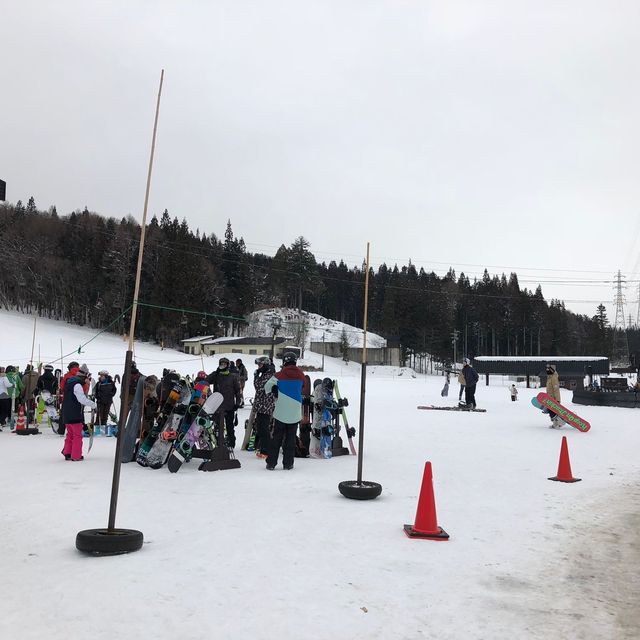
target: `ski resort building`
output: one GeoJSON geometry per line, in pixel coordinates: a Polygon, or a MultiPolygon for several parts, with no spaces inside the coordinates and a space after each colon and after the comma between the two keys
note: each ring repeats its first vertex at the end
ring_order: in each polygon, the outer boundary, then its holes
{"type": "Polygon", "coordinates": [[[559,375],[561,386],[570,389],[583,389],[585,376],[602,375],[609,375],[609,358],[601,356],[480,356],[473,359],[473,365],[479,375],[485,374],[487,386],[491,374],[525,378],[529,388],[532,377],[538,378],[541,385],[546,385],[546,373],[545,364],[550,363],[555,364],[559,375]]]}
{"type": "MultiPolygon", "coordinates": [[[[372,365],[402,366],[400,348],[398,347],[382,347],[380,348],[367,348],[367,364],[372,365]]],[[[343,354],[340,342],[312,341],[309,347],[311,351],[331,357],[342,358],[343,354]]],[[[354,362],[361,362],[362,356],[362,347],[349,347],[347,351],[348,360],[354,362]]]]}
{"type": "MultiPolygon", "coordinates": [[[[285,347],[293,339],[282,337],[277,337],[273,339],[270,337],[222,337],[214,339],[210,339],[202,342],[202,351],[204,355],[212,356],[218,353],[236,353],[240,355],[256,356],[271,356],[273,347],[275,358],[281,358],[285,347]]],[[[287,347],[287,351],[294,349],[287,347]]],[[[296,347],[297,355],[299,355],[299,351],[296,347]]]]}

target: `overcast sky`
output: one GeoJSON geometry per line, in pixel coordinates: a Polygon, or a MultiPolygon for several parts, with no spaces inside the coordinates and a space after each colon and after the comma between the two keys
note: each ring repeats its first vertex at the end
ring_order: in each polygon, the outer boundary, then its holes
{"type": "Polygon", "coordinates": [[[7,199],[12,202],[34,196],[40,209],[55,203],[60,214],[82,207],[118,218],[129,213],[141,219],[154,109],[161,67],[166,69],[149,213],[168,211],[203,231],[222,236],[228,218],[251,250],[273,254],[278,246],[304,234],[319,260],[341,259],[358,264],[371,240],[373,264],[409,261],[442,274],[449,265],[471,274],[517,270],[523,287],[541,282],[545,296],[565,299],[569,308],[592,316],[600,299],[611,307],[613,275],[618,268],[629,277],[628,310],[635,322],[640,274],[640,4],[637,0],[436,0],[348,0],[64,1],[0,0],[0,177],[7,181],[7,199]]]}

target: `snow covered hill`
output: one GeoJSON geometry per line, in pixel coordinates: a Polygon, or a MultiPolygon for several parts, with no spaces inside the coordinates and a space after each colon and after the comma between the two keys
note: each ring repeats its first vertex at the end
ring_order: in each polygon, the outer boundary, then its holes
{"type": "MultiPolygon", "coordinates": [[[[272,336],[273,324],[280,324],[281,328],[277,335],[293,337],[298,336],[304,325],[305,347],[308,347],[311,342],[320,342],[324,339],[328,342],[339,342],[344,331],[348,337],[351,347],[363,347],[364,330],[345,323],[328,319],[320,315],[302,310],[300,315],[296,309],[280,308],[272,308],[254,312],[248,315],[249,325],[244,329],[245,335],[258,336],[272,336]]],[[[386,347],[386,339],[374,333],[367,332],[367,346],[371,348],[386,347]]]]}

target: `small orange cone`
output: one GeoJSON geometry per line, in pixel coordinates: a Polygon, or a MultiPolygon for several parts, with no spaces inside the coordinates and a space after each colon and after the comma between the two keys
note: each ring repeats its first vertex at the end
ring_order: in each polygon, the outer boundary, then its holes
{"type": "Polygon", "coordinates": [[[404,533],[411,538],[417,538],[437,540],[448,540],[449,536],[437,523],[436,509],[432,481],[432,471],[431,462],[426,462],[414,525],[404,524],[404,533]]]}
{"type": "Polygon", "coordinates": [[[572,477],[572,474],[569,457],[567,441],[566,436],[562,436],[562,441],[557,475],[547,479],[551,480],[569,483],[581,481],[581,479],[572,477]]]}
{"type": "Polygon", "coordinates": [[[26,420],[24,410],[24,406],[21,404],[19,408],[18,418],[16,422],[16,430],[26,429],[26,420]]]}

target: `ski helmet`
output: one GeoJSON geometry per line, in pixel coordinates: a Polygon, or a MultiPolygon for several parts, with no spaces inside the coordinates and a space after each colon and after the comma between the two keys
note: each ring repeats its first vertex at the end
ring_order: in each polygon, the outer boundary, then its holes
{"type": "Polygon", "coordinates": [[[297,362],[297,355],[293,352],[286,352],[283,356],[283,365],[294,364],[298,363],[297,362]]]}
{"type": "Polygon", "coordinates": [[[78,368],[79,367],[79,363],[75,361],[73,361],[69,363],[68,368],[69,371],[74,368],[78,368]]]}
{"type": "Polygon", "coordinates": [[[44,366],[44,371],[53,371],[53,366],[50,364],[48,364],[44,366]]]}
{"type": "Polygon", "coordinates": [[[197,379],[205,378],[207,377],[207,373],[204,371],[199,371],[196,376],[197,379]]]}
{"type": "Polygon", "coordinates": [[[229,359],[225,357],[221,357],[219,361],[219,367],[222,367],[224,364],[224,368],[228,368],[230,363],[229,359]]]}
{"type": "Polygon", "coordinates": [[[267,356],[262,356],[255,359],[255,364],[260,368],[269,366],[271,363],[271,359],[267,356]]]}
{"type": "Polygon", "coordinates": [[[470,359],[468,358],[464,358],[463,360],[463,364],[466,365],[470,365],[471,363],[470,359]]]}

